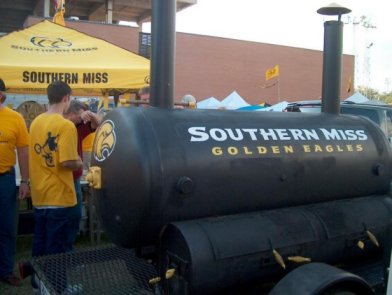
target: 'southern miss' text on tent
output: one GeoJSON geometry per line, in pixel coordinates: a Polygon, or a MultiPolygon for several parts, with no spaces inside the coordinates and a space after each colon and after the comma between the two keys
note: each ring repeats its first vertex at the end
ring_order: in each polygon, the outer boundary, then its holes
{"type": "Polygon", "coordinates": [[[45,93],[48,85],[54,80],[61,80],[67,82],[73,90],[74,95],[97,95],[112,89],[116,89],[124,91],[131,89],[137,89],[146,85],[149,79],[150,63],[148,59],[121,48],[103,40],[87,35],[76,30],[61,26],[45,20],[39,23],[20,31],[15,31],[0,38],[0,76],[6,83],[8,92],[17,93],[45,93]]]}

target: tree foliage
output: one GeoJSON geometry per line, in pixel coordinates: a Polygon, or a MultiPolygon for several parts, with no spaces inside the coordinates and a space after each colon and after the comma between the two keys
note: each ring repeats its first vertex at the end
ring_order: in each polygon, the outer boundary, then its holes
{"type": "Polygon", "coordinates": [[[360,86],[356,88],[355,91],[360,93],[362,94],[371,100],[380,100],[385,102],[389,104],[392,104],[392,92],[385,92],[381,93],[374,89],[365,87],[364,86],[360,86]]]}
{"type": "Polygon", "coordinates": [[[381,100],[382,100],[389,104],[392,104],[392,92],[388,92],[390,93],[385,93],[381,94],[380,99],[381,100]]]}

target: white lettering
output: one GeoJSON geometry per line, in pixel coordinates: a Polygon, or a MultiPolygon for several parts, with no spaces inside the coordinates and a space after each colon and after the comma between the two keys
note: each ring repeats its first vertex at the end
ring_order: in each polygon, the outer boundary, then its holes
{"type": "Polygon", "coordinates": [[[305,140],[305,136],[304,138],[303,133],[301,130],[297,129],[289,129],[290,132],[294,140],[305,140]]]}
{"type": "Polygon", "coordinates": [[[270,136],[272,140],[276,140],[278,139],[274,131],[274,129],[268,129],[268,131],[267,131],[264,129],[260,129],[260,136],[261,134],[264,140],[269,140],[269,138],[270,136]]]}
{"type": "Polygon", "coordinates": [[[368,138],[364,131],[365,130],[356,130],[355,132],[358,137],[358,140],[367,140],[368,138]]]}
{"type": "Polygon", "coordinates": [[[207,133],[205,132],[206,128],[207,127],[190,127],[188,130],[188,132],[192,135],[191,140],[192,141],[205,141],[209,139],[209,137],[207,133]]]}
{"type": "Polygon", "coordinates": [[[346,130],[345,133],[348,140],[356,140],[358,139],[357,135],[356,135],[354,130],[346,130]]]}
{"type": "Polygon", "coordinates": [[[341,139],[336,129],[332,129],[329,131],[323,128],[320,128],[320,129],[324,135],[325,139],[328,140],[341,140],[341,139]]]}
{"type": "Polygon", "coordinates": [[[345,133],[346,132],[342,130],[338,130],[339,133],[342,139],[346,140],[347,138],[345,133]]]}
{"type": "Polygon", "coordinates": [[[314,129],[285,129],[279,128],[275,129],[271,128],[270,129],[242,128],[209,128],[201,126],[189,127],[187,132],[191,135],[190,142],[203,142],[211,139],[215,141],[221,142],[229,140],[236,141],[278,141],[276,140],[287,141],[291,140],[296,141],[324,140],[331,141],[352,141],[359,140],[363,141],[369,139],[365,131],[366,130],[342,129],[334,129],[336,128],[328,129],[324,128],[314,129]]]}
{"type": "Polygon", "coordinates": [[[217,128],[213,128],[210,130],[210,134],[211,138],[215,140],[216,141],[225,141],[227,139],[227,135],[224,130],[217,128]]]}
{"type": "Polygon", "coordinates": [[[290,136],[288,134],[287,129],[277,129],[275,130],[278,135],[281,141],[282,140],[291,140],[290,136]]]}
{"type": "Polygon", "coordinates": [[[307,140],[318,140],[320,139],[316,131],[317,130],[312,129],[310,130],[305,129],[301,130],[303,131],[305,135],[307,140]]]}
{"type": "Polygon", "coordinates": [[[258,129],[243,129],[242,128],[243,132],[248,133],[251,138],[252,141],[256,141],[257,140],[257,136],[256,135],[258,131],[258,129]]]}
{"type": "Polygon", "coordinates": [[[238,135],[235,135],[232,129],[228,128],[224,129],[226,130],[228,134],[231,139],[236,141],[240,141],[244,139],[243,135],[240,129],[236,128],[235,130],[237,134],[238,135]]]}

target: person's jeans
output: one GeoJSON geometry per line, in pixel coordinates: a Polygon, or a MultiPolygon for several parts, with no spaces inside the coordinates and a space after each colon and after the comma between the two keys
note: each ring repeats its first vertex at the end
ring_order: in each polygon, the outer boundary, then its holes
{"type": "MultiPolygon", "coordinates": [[[[32,256],[35,257],[46,255],[66,253],[68,251],[67,246],[68,245],[67,240],[69,235],[70,229],[69,225],[71,216],[75,206],[73,207],[47,209],[34,209],[34,221],[35,223],[32,250],[32,256]]],[[[66,286],[66,279],[58,281],[55,277],[50,276],[49,280],[52,284],[58,294],[62,293],[66,286]]],[[[66,277],[66,265],[61,263],[56,263],[55,267],[50,264],[45,266],[48,268],[56,269],[58,275],[61,279],[66,277]]],[[[35,281],[35,274],[32,275],[31,283],[33,288],[39,288],[35,281]]]]}
{"type": "Polygon", "coordinates": [[[69,223],[72,211],[74,207],[68,207],[64,208],[44,209],[34,209],[34,218],[35,224],[32,251],[32,256],[34,257],[52,254],[58,254],[67,252],[67,240],[69,233],[69,223]]]}
{"type": "Polygon", "coordinates": [[[74,182],[77,200],[77,205],[73,207],[70,219],[69,226],[70,227],[69,234],[67,240],[67,252],[73,251],[73,246],[75,242],[77,236],[80,230],[80,223],[82,215],[82,192],[81,188],[80,179],[76,179],[74,182]]]}
{"type": "Polygon", "coordinates": [[[16,212],[17,208],[15,173],[11,172],[0,175],[0,278],[5,278],[13,273],[14,262],[16,249],[16,226],[17,216],[16,212]]]}

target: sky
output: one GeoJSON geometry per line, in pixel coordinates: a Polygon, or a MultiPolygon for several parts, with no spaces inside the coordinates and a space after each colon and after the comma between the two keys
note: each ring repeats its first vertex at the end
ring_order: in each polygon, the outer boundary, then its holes
{"type": "MultiPolygon", "coordinates": [[[[310,0],[210,0],[197,0],[197,4],[183,10],[177,13],[176,24],[176,31],[183,32],[236,39],[311,49],[323,50],[324,22],[338,17],[328,17],[317,14],[317,10],[321,7],[328,5],[334,1],[310,0]]],[[[349,14],[341,17],[344,24],[343,46],[343,53],[356,56],[355,86],[364,86],[373,88],[380,92],[392,92],[392,20],[387,0],[338,0],[334,2],[353,11],[349,14]]],[[[149,30],[148,25],[143,27],[144,32],[149,30]]]]}

